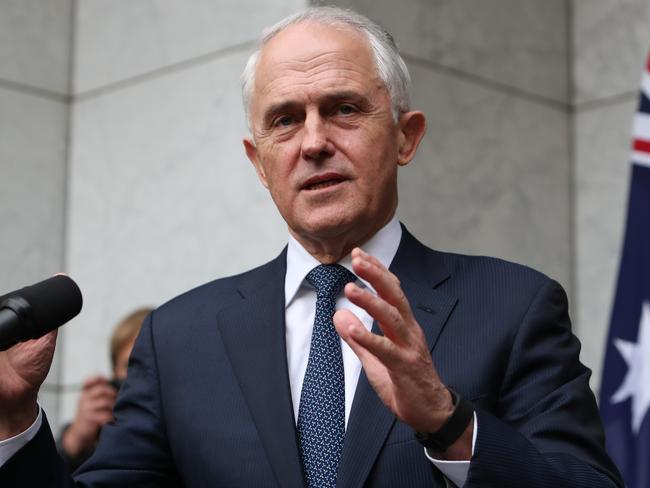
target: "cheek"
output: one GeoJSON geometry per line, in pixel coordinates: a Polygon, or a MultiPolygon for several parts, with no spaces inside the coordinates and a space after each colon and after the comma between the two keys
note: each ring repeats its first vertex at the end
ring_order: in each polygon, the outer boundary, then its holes
{"type": "Polygon", "coordinates": [[[300,152],[291,147],[287,144],[275,144],[272,149],[265,153],[263,167],[266,177],[268,188],[272,194],[282,198],[282,194],[290,191],[292,187],[292,183],[296,177],[295,173],[297,165],[299,164],[299,156],[300,152]]]}
{"type": "Polygon", "coordinates": [[[273,171],[269,177],[267,178],[268,190],[276,206],[282,215],[286,217],[285,213],[293,207],[294,195],[289,175],[283,173],[279,171],[273,171]]]}
{"type": "Polygon", "coordinates": [[[337,144],[339,148],[349,159],[357,164],[363,163],[369,166],[378,166],[381,161],[397,161],[397,146],[394,131],[384,127],[379,127],[374,125],[366,128],[361,128],[351,131],[341,131],[337,133],[337,144]]]}

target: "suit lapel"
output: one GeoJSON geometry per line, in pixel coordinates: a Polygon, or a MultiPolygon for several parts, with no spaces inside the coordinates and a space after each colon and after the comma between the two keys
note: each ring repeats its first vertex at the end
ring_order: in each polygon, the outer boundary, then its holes
{"type": "MultiPolygon", "coordinates": [[[[439,255],[430,250],[421,244],[403,228],[403,235],[396,255],[390,268],[400,279],[403,290],[408,298],[417,321],[423,328],[430,350],[434,348],[438,337],[458,300],[435,290],[437,285],[448,279],[449,275],[439,255]]],[[[382,402],[376,394],[362,369],[355,395],[346,432],[345,441],[338,477],[338,485],[349,487],[359,487],[363,485],[370,472],[395,421],[395,417],[382,402]]],[[[373,332],[380,333],[377,324],[373,324],[373,332]]]]}
{"type": "Polygon", "coordinates": [[[302,486],[304,482],[297,444],[286,360],[284,316],[284,279],[286,271],[286,256],[284,253],[248,282],[243,283],[237,290],[241,299],[237,299],[228,307],[221,310],[217,317],[222,340],[276,477],[279,486],[302,486]]]}

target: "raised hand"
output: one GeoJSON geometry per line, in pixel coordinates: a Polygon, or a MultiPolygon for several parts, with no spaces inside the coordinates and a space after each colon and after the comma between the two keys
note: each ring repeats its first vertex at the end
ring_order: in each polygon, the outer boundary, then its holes
{"type": "MultiPolygon", "coordinates": [[[[386,406],[403,422],[420,432],[435,432],[440,428],[453,411],[451,395],[440,379],[434,366],[423,331],[415,319],[408,301],[401,288],[398,278],[385,268],[377,259],[356,247],[352,252],[352,264],[355,274],[370,283],[376,291],[377,295],[352,283],[345,286],[345,295],[350,301],[367,311],[377,322],[384,335],[377,335],[367,330],[356,316],[348,310],[338,310],[334,316],[334,324],[339,334],[359,357],[369,381],[386,406]]],[[[470,459],[471,453],[472,422],[466,432],[448,451],[448,459],[470,459]]]]}

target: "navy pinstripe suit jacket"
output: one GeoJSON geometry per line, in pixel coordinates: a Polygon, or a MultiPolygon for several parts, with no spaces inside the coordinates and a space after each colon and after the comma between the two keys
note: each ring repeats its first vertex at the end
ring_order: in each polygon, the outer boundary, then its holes
{"type": "MultiPolygon", "coordinates": [[[[158,309],[146,320],[132,355],[128,377],[115,408],[115,423],[104,428],[96,454],[71,479],[62,472],[46,422],[38,435],[0,470],[1,486],[168,487],[303,487],[286,362],[283,295],[286,260],[284,251],[277,259],[252,271],[205,285],[180,296],[158,309]]],[[[579,343],[570,330],[565,293],[557,283],[528,268],[494,259],[435,252],[422,245],[404,229],[402,242],[390,269],[397,275],[428,340],[435,363],[442,378],[477,406],[478,435],[466,487],[589,487],[622,486],[619,475],[603,450],[603,435],[595,400],[588,386],[589,370],[578,362],[579,343]]],[[[339,473],[339,487],[444,487],[444,479],[425,457],[410,428],[396,420],[377,397],[362,372],[352,406],[339,473]]]]}

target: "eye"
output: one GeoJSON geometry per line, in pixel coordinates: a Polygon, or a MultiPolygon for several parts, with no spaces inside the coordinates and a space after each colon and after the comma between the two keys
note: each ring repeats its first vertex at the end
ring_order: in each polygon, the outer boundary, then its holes
{"type": "Polygon", "coordinates": [[[294,120],[291,116],[285,115],[284,116],[278,117],[275,121],[273,125],[277,127],[286,127],[290,125],[294,122],[294,120]]]}
{"type": "Polygon", "coordinates": [[[352,105],[348,104],[342,104],[338,106],[338,112],[343,115],[348,115],[352,114],[356,112],[356,108],[352,105]]]}

